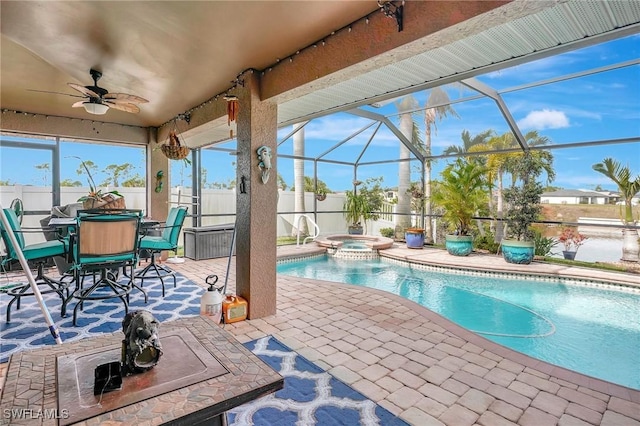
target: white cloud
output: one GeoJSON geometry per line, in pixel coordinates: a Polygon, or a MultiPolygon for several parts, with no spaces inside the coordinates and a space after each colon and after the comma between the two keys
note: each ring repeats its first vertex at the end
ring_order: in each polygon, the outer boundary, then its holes
{"type": "Polygon", "coordinates": [[[569,120],[564,112],[555,110],[543,109],[544,110],[532,111],[523,119],[518,121],[518,126],[525,129],[534,129],[541,130],[549,128],[553,129],[569,127],[569,120]]]}

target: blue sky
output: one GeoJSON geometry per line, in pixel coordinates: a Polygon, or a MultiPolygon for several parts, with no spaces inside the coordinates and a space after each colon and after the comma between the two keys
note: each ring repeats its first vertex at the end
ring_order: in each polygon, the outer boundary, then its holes
{"type": "MultiPolygon", "coordinates": [[[[533,129],[549,138],[553,145],[625,138],[640,138],[640,64],[623,68],[519,91],[503,93],[503,98],[523,133],[533,129]]],[[[640,35],[636,35],[476,77],[481,81],[499,91],[590,69],[640,59],[640,35]]],[[[640,141],[634,143],[553,150],[556,179],[552,184],[559,187],[593,189],[597,184],[610,189],[616,189],[608,179],[592,170],[591,166],[609,156],[629,165],[634,173],[640,173],[640,141]]],[[[491,128],[499,134],[508,131],[508,126],[494,102],[485,98],[452,104],[460,118],[447,118],[437,123],[437,131],[432,138],[432,152],[437,155],[450,145],[459,145],[461,132],[466,129],[473,135],[491,128]]],[[[126,148],[104,145],[64,143],[62,149],[63,166],[62,179],[87,180],[75,172],[79,160],[69,157],[74,155],[93,160],[101,170],[109,164],[133,163],[136,174],[145,175],[142,148],[126,148]]],[[[369,124],[369,120],[343,113],[312,120],[305,128],[306,156],[316,157],[369,124]]],[[[398,158],[399,147],[395,138],[384,126],[377,132],[366,151],[361,153],[375,130],[373,126],[327,155],[327,159],[352,162],[362,154],[361,162],[372,162],[398,158]]],[[[50,161],[45,152],[17,150],[2,148],[0,162],[1,166],[0,179],[16,183],[38,185],[46,182],[46,171],[36,169],[37,165],[50,161]]],[[[203,151],[203,166],[207,171],[207,182],[227,183],[235,178],[234,157],[227,153],[203,151]]],[[[353,178],[353,167],[319,163],[319,177],[334,191],[350,189],[353,178]]],[[[362,166],[358,169],[358,180],[383,176],[385,187],[397,186],[397,163],[362,166]]],[[[171,184],[190,186],[190,171],[178,160],[172,163],[171,184]]],[[[278,171],[289,186],[293,186],[293,167],[291,159],[278,158],[278,171]]],[[[453,100],[475,95],[470,89],[459,86],[447,86],[447,94],[453,100]]],[[[398,123],[396,104],[390,103],[380,108],[368,108],[398,123]]],[[[279,153],[292,155],[292,141],[288,140],[280,146],[279,153]]],[[[428,93],[424,91],[413,94],[420,106],[424,106],[428,93]]],[[[434,165],[433,178],[446,164],[446,160],[438,160],[434,165]]],[[[313,176],[313,165],[310,161],[305,163],[305,175],[313,176]]],[[[278,130],[279,141],[291,131],[289,127],[278,130]]],[[[424,136],[423,115],[415,117],[424,136]]],[[[96,182],[101,182],[106,175],[96,171],[96,182]]],[[[417,163],[412,178],[419,179],[417,163]]],[[[235,141],[220,146],[235,147],[235,141]]]]}
{"type": "MultiPolygon", "coordinates": [[[[549,138],[554,145],[626,138],[640,138],[640,64],[619,69],[537,87],[501,94],[504,100],[523,133],[533,129],[549,138]]],[[[535,82],[640,58],[640,34],[476,77],[481,81],[499,91],[535,82]]],[[[640,173],[640,141],[636,143],[553,150],[556,178],[552,185],[568,188],[593,188],[597,185],[615,189],[607,178],[593,171],[591,166],[609,156],[629,165],[634,173],[640,173]]],[[[509,131],[508,126],[494,102],[485,98],[452,104],[460,118],[446,118],[437,123],[437,134],[432,136],[432,152],[437,155],[450,145],[461,145],[461,132],[466,129],[473,135],[492,128],[499,134],[509,131]]],[[[367,124],[368,120],[345,114],[338,114],[313,121],[305,127],[306,156],[316,156],[367,124]]],[[[381,128],[362,158],[363,162],[394,158],[398,155],[397,143],[391,133],[381,128]]],[[[326,170],[321,177],[333,190],[350,189],[352,168],[340,166],[325,166],[326,170]]],[[[327,158],[355,160],[373,133],[373,127],[337,149],[327,158]]],[[[397,185],[397,164],[359,167],[359,180],[384,175],[384,183],[389,186],[397,185]]],[[[448,86],[447,92],[452,100],[475,95],[470,89],[459,86],[448,86]]],[[[396,114],[398,108],[392,103],[372,111],[386,115],[396,114]]],[[[293,172],[282,166],[281,160],[279,170],[287,182],[293,182],[293,172]]],[[[413,94],[420,106],[424,106],[428,95],[425,91],[413,94]]],[[[445,164],[447,160],[438,160],[434,166],[434,179],[445,164]]],[[[292,142],[285,142],[279,152],[292,153],[292,142]]],[[[304,173],[311,175],[313,171],[312,164],[308,162],[304,173]]],[[[417,119],[424,135],[423,115],[417,119]]],[[[285,135],[292,129],[282,129],[280,134],[285,135]]],[[[397,116],[390,119],[397,125],[397,116]]],[[[412,177],[417,180],[419,176],[417,172],[412,177]]]]}

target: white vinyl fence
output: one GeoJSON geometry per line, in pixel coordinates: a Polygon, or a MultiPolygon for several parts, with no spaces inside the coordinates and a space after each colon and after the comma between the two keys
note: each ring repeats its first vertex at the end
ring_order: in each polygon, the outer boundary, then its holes
{"type": "MultiPolygon", "coordinates": [[[[193,200],[189,188],[183,189],[174,186],[171,191],[171,205],[189,205],[193,202],[199,202],[201,214],[213,214],[225,216],[202,217],[202,226],[235,223],[236,195],[234,190],[203,189],[202,200],[193,200]]],[[[325,200],[316,202],[314,193],[306,193],[305,200],[306,214],[312,218],[318,225],[322,234],[347,233],[347,224],[342,213],[345,198],[343,194],[328,194],[325,200]],[[314,201],[317,206],[318,217],[314,218],[314,201]]],[[[0,186],[0,202],[4,208],[8,208],[14,198],[22,199],[25,211],[51,211],[51,187],[14,185],[16,186],[0,186]]],[[[146,188],[119,187],[110,189],[116,190],[125,197],[127,208],[146,210],[146,188]]],[[[61,206],[76,203],[78,199],[89,192],[88,187],[61,187],[61,206]]],[[[291,213],[277,215],[277,236],[292,236],[296,215],[291,213]]],[[[393,205],[385,206],[385,217],[376,222],[367,222],[367,233],[371,235],[380,235],[379,228],[394,227],[391,216],[393,205]]],[[[278,212],[294,212],[294,191],[278,191],[278,212]]],[[[23,221],[23,228],[41,228],[40,220],[48,215],[25,215],[23,221]]],[[[25,238],[28,244],[44,241],[42,232],[26,233],[25,238]]],[[[186,219],[184,227],[188,228],[193,226],[190,218],[186,219]]],[[[309,224],[310,231],[313,225],[309,224]]]]}

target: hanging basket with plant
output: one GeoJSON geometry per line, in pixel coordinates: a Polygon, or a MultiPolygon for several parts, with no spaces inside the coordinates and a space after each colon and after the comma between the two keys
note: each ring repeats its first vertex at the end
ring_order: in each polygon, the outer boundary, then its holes
{"type": "Polygon", "coordinates": [[[188,147],[181,145],[179,138],[175,130],[169,131],[168,142],[160,146],[164,155],[168,158],[172,160],[185,160],[191,150],[188,147]]]}

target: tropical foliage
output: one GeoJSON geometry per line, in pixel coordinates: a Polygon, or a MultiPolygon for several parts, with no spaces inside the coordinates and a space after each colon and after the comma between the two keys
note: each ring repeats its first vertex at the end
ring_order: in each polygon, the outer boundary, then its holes
{"type": "Polygon", "coordinates": [[[90,189],[88,194],[82,197],[77,200],[79,202],[83,202],[91,200],[99,201],[107,195],[114,195],[121,198],[121,194],[117,191],[110,191],[104,192],[96,186],[95,182],[91,173],[90,167],[95,165],[89,161],[85,162],[78,157],[73,157],[80,159],[81,163],[80,167],[78,170],[79,174],[83,168],[86,173],[90,189]]]}
{"type": "Polygon", "coordinates": [[[362,194],[355,191],[345,191],[345,202],[343,207],[344,211],[344,216],[347,222],[351,224],[351,226],[361,226],[367,215],[368,206],[366,197],[362,194]]]}
{"type": "MultiPolygon", "coordinates": [[[[504,216],[505,193],[504,184],[505,176],[510,175],[512,188],[520,176],[518,169],[525,155],[513,134],[509,132],[497,136],[492,130],[487,130],[470,139],[478,143],[469,145],[467,149],[468,153],[476,153],[480,155],[480,159],[487,167],[490,188],[496,187],[496,205],[493,207],[493,198],[490,199],[490,210],[495,210],[495,215],[498,220],[495,226],[495,237],[497,242],[503,238],[503,225],[502,220],[504,216]],[[482,156],[482,152],[489,152],[482,156]]],[[[531,162],[531,169],[537,178],[544,173],[547,177],[547,184],[555,180],[555,171],[553,167],[553,156],[548,150],[534,150],[526,153],[531,162]]],[[[527,147],[538,147],[552,143],[547,137],[541,135],[536,131],[530,131],[523,136],[527,147]]],[[[465,136],[463,131],[463,142],[465,136]]]]}
{"type": "Polygon", "coordinates": [[[383,177],[368,178],[364,183],[358,183],[356,187],[362,185],[361,188],[345,192],[346,200],[343,208],[345,219],[353,225],[364,225],[367,220],[378,220],[380,211],[384,201],[384,191],[382,187],[383,177]]]}
{"type": "Polygon", "coordinates": [[[448,225],[450,231],[457,235],[469,235],[473,217],[478,210],[487,203],[488,195],[487,191],[488,185],[486,177],[487,168],[479,163],[459,158],[453,163],[449,165],[442,171],[440,180],[436,182],[432,199],[435,205],[444,208],[443,219],[448,225]]]}
{"type": "Polygon", "coordinates": [[[605,158],[601,163],[593,164],[592,169],[604,175],[613,181],[618,187],[621,196],[624,202],[625,209],[621,219],[627,224],[632,224],[634,221],[632,209],[632,200],[640,191],[640,174],[633,179],[629,166],[622,166],[618,161],[611,158],[605,158]]]}
{"type": "MultiPolygon", "coordinates": [[[[333,192],[327,185],[325,182],[320,179],[317,180],[317,189],[316,189],[313,178],[309,176],[304,176],[304,192],[310,192],[318,194],[328,194],[333,192]]],[[[295,192],[295,186],[290,189],[295,192]]]]}
{"type": "Polygon", "coordinates": [[[507,210],[505,216],[507,224],[507,237],[512,239],[523,240],[532,240],[534,236],[533,232],[530,228],[530,225],[537,220],[541,212],[540,197],[544,190],[542,184],[535,179],[541,174],[541,170],[534,156],[530,152],[526,152],[521,157],[520,161],[512,163],[511,172],[514,177],[512,181],[511,187],[504,191],[504,198],[507,204],[507,210]]]}
{"type": "Polygon", "coordinates": [[[541,257],[549,256],[553,254],[553,250],[559,243],[556,239],[549,237],[544,236],[540,231],[533,229],[534,254],[537,256],[543,256],[541,257]]]}

